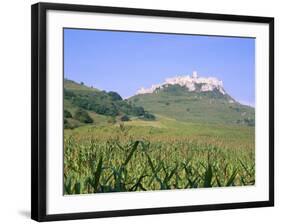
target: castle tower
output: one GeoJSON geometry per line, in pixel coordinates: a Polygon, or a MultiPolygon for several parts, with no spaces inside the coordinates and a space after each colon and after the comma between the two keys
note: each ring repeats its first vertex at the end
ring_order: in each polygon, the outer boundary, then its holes
{"type": "Polygon", "coordinates": [[[192,78],[196,79],[197,77],[198,79],[198,75],[196,71],[193,71],[192,76],[192,78]]]}

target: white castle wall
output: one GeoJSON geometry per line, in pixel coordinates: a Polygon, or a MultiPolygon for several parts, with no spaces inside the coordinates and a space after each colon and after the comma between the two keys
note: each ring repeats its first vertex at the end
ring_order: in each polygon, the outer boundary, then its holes
{"type": "Polygon", "coordinates": [[[173,85],[177,84],[181,86],[185,87],[190,91],[195,91],[196,89],[195,83],[196,84],[202,84],[200,91],[204,92],[208,91],[212,91],[215,89],[219,90],[222,94],[226,94],[223,88],[223,82],[220,80],[214,77],[199,77],[196,71],[194,71],[192,75],[181,76],[177,76],[165,79],[165,81],[161,84],[152,85],[150,88],[143,88],[145,87],[140,88],[137,92],[137,94],[141,94],[152,93],[158,88],[162,88],[168,85],[173,85]]]}

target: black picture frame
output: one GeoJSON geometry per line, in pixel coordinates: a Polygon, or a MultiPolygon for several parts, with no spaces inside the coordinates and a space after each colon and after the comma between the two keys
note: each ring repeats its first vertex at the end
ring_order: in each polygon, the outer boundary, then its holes
{"type": "Polygon", "coordinates": [[[31,218],[37,221],[49,221],[109,217],[155,214],[215,210],[262,207],[274,206],[274,18],[266,17],[231,15],[219,14],[201,13],[178,11],[171,11],[144,9],[111,7],[65,4],[44,3],[32,4],[31,22],[32,28],[31,34],[32,38],[31,60],[32,58],[31,71],[32,80],[31,87],[32,102],[31,109],[32,132],[31,173],[32,178],[31,183],[31,218]],[[47,125],[46,118],[46,37],[46,14],[47,10],[57,10],[81,12],[95,12],[117,14],[166,17],[183,18],[190,18],[197,19],[260,23],[269,24],[269,115],[269,200],[265,201],[261,201],[237,203],[214,204],[190,206],[164,207],[139,209],[121,210],[94,212],[73,213],[63,214],[54,214],[50,215],[46,214],[46,129],[47,125]]]}

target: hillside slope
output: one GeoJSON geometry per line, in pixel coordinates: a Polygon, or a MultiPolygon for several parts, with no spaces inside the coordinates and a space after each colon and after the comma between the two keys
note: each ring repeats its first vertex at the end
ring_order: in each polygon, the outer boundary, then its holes
{"type": "Polygon", "coordinates": [[[182,86],[178,84],[164,84],[166,85],[154,89],[152,92],[138,94],[130,98],[129,100],[138,106],[141,106],[152,113],[162,115],[173,118],[180,121],[212,123],[237,124],[254,126],[255,113],[255,109],[251,107],[243,105],[236,101],[223,90],[215,89],[208,91],[200,91],[202,85],[196,84],[194,90],[190,91],[186,86],[182,86]]]}
{"type": "Polygon", "coordinates": [[[137,118],[147,120],[152,120],[156,117],[144,110],[144,108],[122,99],[122,98],[118,93],[111,91],[108,92],[99,90],[95,88],[89,87],[83,84],[84,83],[78,84],[77,82],[64,79],[64,117],[65,127],[75,127],[90,123],[99,124],[114,123],[118,120],[124,121],[128,121],[132,118],[137,118]]]}

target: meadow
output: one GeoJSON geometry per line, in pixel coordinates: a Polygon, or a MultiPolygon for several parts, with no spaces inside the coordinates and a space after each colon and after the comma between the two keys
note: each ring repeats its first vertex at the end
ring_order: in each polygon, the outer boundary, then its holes
{"type": "Polygon", "coordinates": [[[254,127],[234,125],[182,122],[163,116],[157,115],[157,119],[153,121],[146,121],[138,119],[132,119],[127,122],[119,122],[110,124],[96,118],[96,123],[64,130],[64,194],[82,194],[108,192],[143,191],[177,189],[213,187],[242,186],[255,184],[255,160],[254,127]]]}

